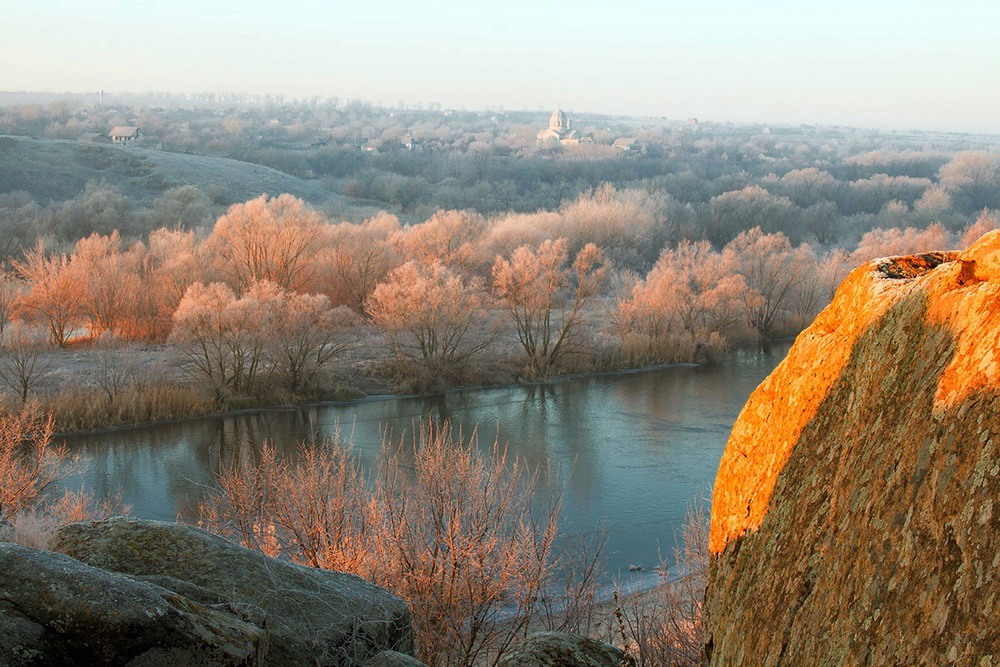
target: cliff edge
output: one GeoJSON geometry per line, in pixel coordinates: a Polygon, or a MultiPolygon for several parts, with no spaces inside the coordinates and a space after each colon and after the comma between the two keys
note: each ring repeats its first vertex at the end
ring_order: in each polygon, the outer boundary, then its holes
{"type": "Polygon", "coordinates": [[[752,395],[733,428],[715,482],[710,539],[712,560],[705,606],[706,652],[710,665],[941,664],[1000,665],[1000,628],[993,613],[1000,610],[1000,506],[1000,419],[1000,234],[997,230],[962,253],[936,253],[876,260],[855,270],[839,288],[833,301],[797,339],[785,360],[752,395]]]}

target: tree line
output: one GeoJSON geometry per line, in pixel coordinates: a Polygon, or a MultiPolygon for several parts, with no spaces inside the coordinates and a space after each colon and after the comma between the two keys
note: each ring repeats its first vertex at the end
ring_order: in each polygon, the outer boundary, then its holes
{"type": "Polygon", "coordinates": [[[264,384],[300,397],[316,390],[325,367],[349,346],[377,337],[397,379],[420,391],[473,379],[489,365],[505,365],[513,379],[537,379],[568,371],[712,358],[727,347],[793,334],[811,321],[852,266],[877,256],[953,247],[996,226],[996,217],[985,211],[960,239],[939,223],[923,228],[872,229],[852,251],[794,243],[783,233],[752,225],[724,244],[685,239],[673,244],[663,224],[633,197],[606,184],[551,211],[486,217],[474,211],[442,210],[420,223],[408,225],[383,212],[360,223],[332,222],[315,208],[289,195],[262,197],[232,206],[205,231],[160,227],[141,240],[126,240],[116,231],[86,235],[66,251],[48,249],[42,240],[20,254],[0,276],[0,327],[6,352],[1,375],[24,400],[32,388],[32,361],[40,349],[111,339],[169,344],[192,372],[220,400],[254,394],[264,384]]]}

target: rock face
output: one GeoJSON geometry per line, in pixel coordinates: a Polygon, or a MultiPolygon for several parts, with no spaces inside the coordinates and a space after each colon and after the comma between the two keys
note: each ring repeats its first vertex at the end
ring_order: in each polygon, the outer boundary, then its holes
{"type": "Polygon", "coordinates": [[[413,643],[409,611],[403,600],[352,575],[306,568],[267,557],[190,526],[125,519],[113,520],[73,524],[59,529],[48,547],[96,568],[129,575],[136,582],[165,589],[203,606],[219,606],[239,610],[267,629],[267,665],[358,665],[385,648],[412,653],[413,643]]]}
{"type": "Polygon", "coordinates": [[[500,667],[622,667],[625,663],[625,655],[621,650],[611,645],[589,638],[558,632],[543,632],[531,636],[510,651],[499,663],[500,667]]]}
{"type": "Polygon", "coordinates": [[[59,665],[111,665],[154,666],[163,664],[216,666],[262,665],[266,656],[266,632],[225,605],[204,605],[162,587],[88,566],[67,556],[2,542],[0,546],[0,664],[12,667],[59,665]]]}
{"type": "Polygon", "coordinates": [[[706,650],[711,665],[1000,664],[1000,505],[1000,455],[1000,232],[992,232],[963,253],[942,253],[878,260],[855,270],[839,289],[833,302],[797,340],[783,363],[752,395],[735,425],[724,454],[714,490],[710,545],[712,560],[705,610],[706,650]]]}

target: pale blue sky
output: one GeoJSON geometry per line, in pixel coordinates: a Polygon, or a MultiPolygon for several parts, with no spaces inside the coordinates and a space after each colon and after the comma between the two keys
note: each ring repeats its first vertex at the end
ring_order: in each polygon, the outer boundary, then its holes
{"type": "Polygon", "coordinates": [[[440,102],[444,107],[569,110],[742,122],[845,124],[870,127],[1000,131],[1000,8],[991,0],[956,0],[925,6],[918,2],[846,0],[821,4],[773,0],[751,3],[732,0],[565,2],[514,0],[483,2],[378,0],[366,2],[287,0],[283,2],[230,1],[0,0],[0,90],[201,92],[210,90],[363,99],[388,105],[440,102]]]}

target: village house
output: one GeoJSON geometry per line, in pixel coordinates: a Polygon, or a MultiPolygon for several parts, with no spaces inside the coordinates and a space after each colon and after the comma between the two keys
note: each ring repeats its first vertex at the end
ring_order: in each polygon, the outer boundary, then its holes
{"type": "Polygon", "coordinates": [[[108,134],[114,144],[125,145],[131,145],[141,141],[142,131],[137,126],[115,126],[108,134]]]}

